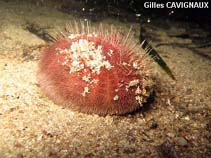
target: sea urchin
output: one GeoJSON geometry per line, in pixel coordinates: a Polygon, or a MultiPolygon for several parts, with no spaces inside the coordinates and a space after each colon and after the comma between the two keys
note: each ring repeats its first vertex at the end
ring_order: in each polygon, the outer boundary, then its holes
{"type": "Polygon", "coordinates": [[[42,52],[41,57],[38,74],[38,81],[41,88],[49,98],[50,98],[56,103],[74,110],[87,113],[106,114],[122,114],[134,111],[141,106],[145,102],[149,95],[150,89],[150,81],[149,70],[147,67],[149,62],[146,58],[146,51],[143,50],[140,45],[136,44],[130,32],[124,36],[119,29],[115,28],[112,25],[108,30],[101,25],[97,27],[92,26],[88,26],[88,23],[76,24],[74,25],[67,25],[68,35],[64,35],[55,42],[49,46],[42,52]]]}

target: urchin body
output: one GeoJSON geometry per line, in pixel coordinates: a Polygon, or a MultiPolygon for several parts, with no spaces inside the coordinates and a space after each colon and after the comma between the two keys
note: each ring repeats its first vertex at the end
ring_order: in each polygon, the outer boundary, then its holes
{"type": "Polygon", "coordinates": [[[89,26],[85,27],[82,24],[81,28],[77,26],[75,30],[70,33],[69,36],[64,36],[51,45],[42,52],[38,74],[38,81],[41,88],[49,98],[50,98],[56,103],[74,110],[87,113],[106,114],[122,114],[134,111],[144,103],[149,95],[150,88],[149,84],[149,75],[148,70],[146,67],[145,52],[138,46],[134,44],[131,44],[131,39],[129,34],[126,36],[122,36],[117,30],[111,29],[111,31],[94,31],[97,30],[89,26]],[[137,56],[137,51],[140,52],[137,56]]]}

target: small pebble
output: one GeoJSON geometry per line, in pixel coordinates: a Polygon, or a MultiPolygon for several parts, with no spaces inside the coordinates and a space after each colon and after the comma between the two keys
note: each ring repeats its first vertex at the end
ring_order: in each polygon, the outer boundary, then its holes
{"type": "Polygon", "coordinates": [[[17,158],[24,158],[23,154],[19,153],[16,157],[17,158]]]}
{"type": "Polygon", "coordinates": [[[176,97],[173,98],[172,101],[173,102],[177,104],[180,102],[180,98],[176,96],[176,97]]]}
{"type": "Polygon", "coordinates": [[[150,126],[151,129],[156,129],[158,126],[157,122],[154,120],[153,120],[151,124],[151,128],[150,126]]]}
{"type": "Polygon", "coordinates": [[[189,121],[191,119],[189,118],[191,117],[187,116],[182,119],[189,121]]]}
{"type": "Polygon", "coordinates": [[[178,137],[177,140],[177,144],[180,146],[187,146],[187,140],[182,137],[178,137]]]}
{"type": "Polygon", "coordinates": [[[186,92],[187,96],[188,95],[192,94],[192,89],[190,88],[188,88],[186,92]]]}
{"type": "Polygon", "coordinates": [[[167,136],[172,138],[175,137],[175,134],[171,133],[167,133],[167,136]]]}
{"type": "Polygon", "coordinates": [[[158,145],[158,150],[160,157],[165,158],[178,158],[178,156],[176,150],[174,146],[170,141],[167,140],[164,142],[159,146],[158,145]]]}

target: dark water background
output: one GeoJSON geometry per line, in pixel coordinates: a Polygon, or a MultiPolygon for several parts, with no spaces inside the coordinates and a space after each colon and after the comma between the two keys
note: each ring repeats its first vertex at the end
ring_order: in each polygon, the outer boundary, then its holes
{"type": "MultiPolygon", "coordinates": [[[[144,22],[144,19],[153,18],[151,19],[158,18],[162,18],[174,20],[184,21],[192,23],[197,23],[202,27],[209,29],[209,26],[211,22],[211,11],[210,9],[196,8],[192,9],[188,8],[180,8],[172,9],[165,7],[161,9],[153,8],[144,8],[144,3],[147,2],[151,2],[145,0],[94,0],[96,1],[88,0],[75,1],[69,0],[64,0],[61,9],[62,10],[66,12],[72,12],[71,9],[74,11],[75,10],[84,8],[83,12],[90,16],[93,15],[97,16],[98,20],[102,18],[107,16],[111,16],[119,18],[121,20],[134,21],[138,21],[140,17],[144,22]],[[83,3],[87,4],[85,6],[81,5],[82,6],[78,8],[74,8],[74,4],[78,3],[83,3]]],[[[150,1],[153,2],[158,4],[163,2],[164,6],[168,1],[162,0],[164,1],[157,0],[153,0],[155,1],[150,1]]],[[[201,1],[194,1],[197,2],[203,2],[201,1]]],[[[208,6],[211,7],[209,2],[208,6]]],[[[181,1],[175,1],[178,2],[183,2],[181,1]]],[[[193,1],[188,1],[191,2],[195,2],[193,1]]]]}
{"type": "MultiPolygon", "coordinates": [[[[211,29],[211,14],[210,3],[208,3],[209,8],[196,8],[192,9],[188,8],[181,8],[171,9],[166,7],[166,3],[169,2],[164,0],[162,1],[156,0],[150,2],[156,4],[164,4],[164,8],[144,8],[144,3],[151,1],[141,0],[93,0],[95,1],[89,0],[82,0],[78,1],[74,0],[63,0],[59,9],[61,11],[70,14],[74,14],[78,15],[83,18],[87,18],[92,21],[101,21],[107,18],[113,18],[123,22],[135,23],[139,23],[142,30],[140,32],[140,39],[154,40],[152,38],[148,38],[148,34],[145,31],[145,24],[149,23],[159,28],[170,29],[174,24],[174,22],[183,23],[188,27],[195,31],[190,31],[187,28],[187,33],[181,33],[183,34],[178,33],[177,35],[173,34],[172,37],[177,37],[183,39],[191,39],[195,43],[201,45],[198,47],[208,47],[211,45],[210,40],[211,42],[211,34],[209,33],[211,29]],[[204,34],[198,31],[201,29],[207,32],[204,34]]],[[[174,2],[188,2],[188,1],[176,1],[174,2]]],[[[201,1],[194,1],[200,3],[201,1]]],[[[189,1],[190,2],[195,2],[193,1],[189,1]]]]}

